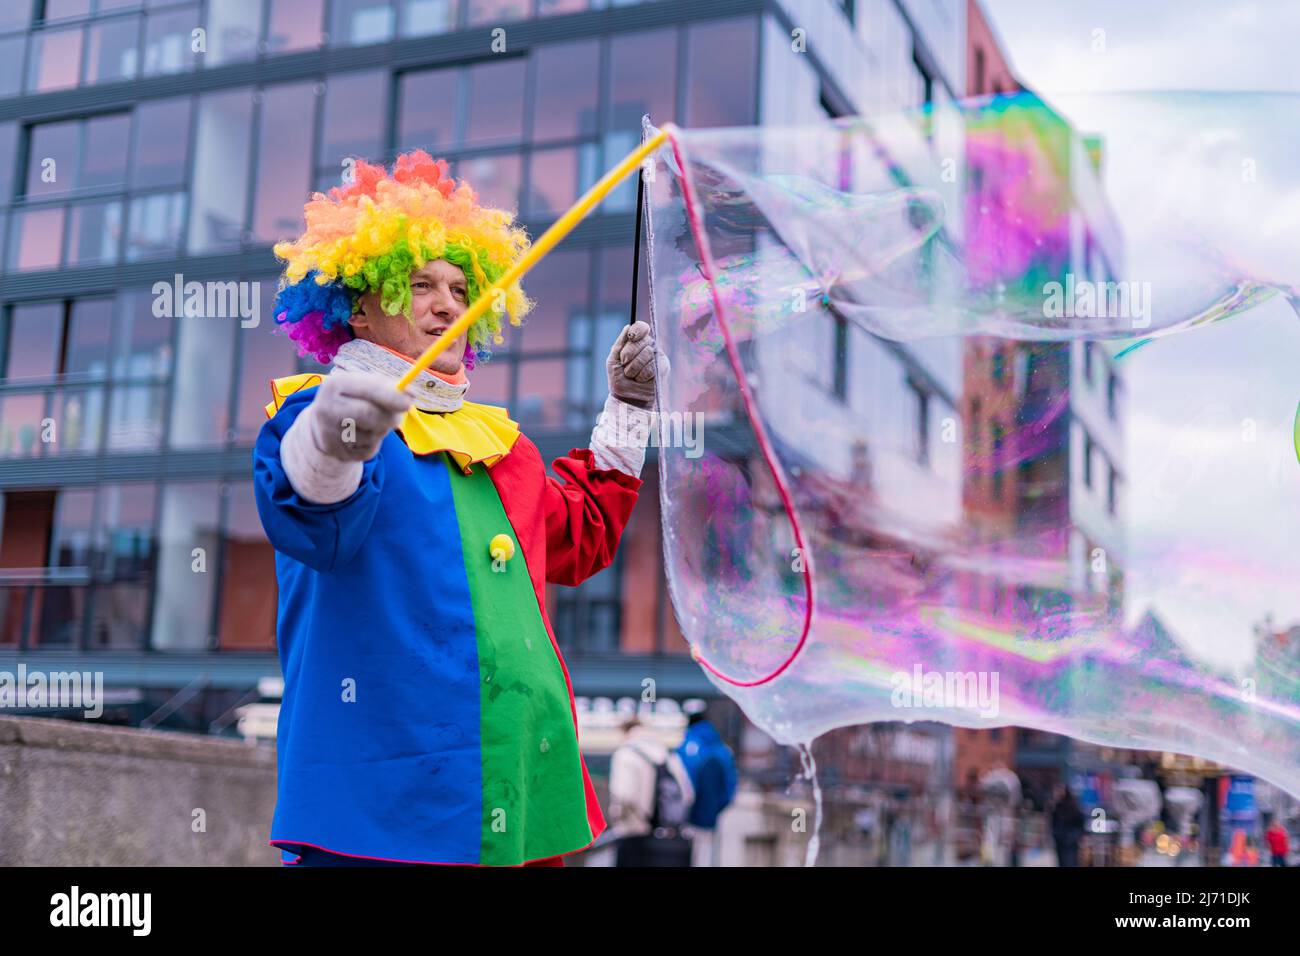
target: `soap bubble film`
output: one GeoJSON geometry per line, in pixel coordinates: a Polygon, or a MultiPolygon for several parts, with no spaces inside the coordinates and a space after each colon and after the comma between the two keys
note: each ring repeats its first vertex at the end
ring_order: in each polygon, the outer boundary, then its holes
{"type": "Polygon", "coordinates": [[[653,322],[672,369],[660,383],[660,481],[670,593],[684,634],[711,680],[780,743],[800,745],[833,728],[875,721],[935,720],[962,727],[1024,726],[1106,745],[1190,753],[1248,771],[1300,795],[1300,652],[1265,626],[1300,579],[1294,547],[1300,493],[1298,385],[1252,382],[1252,361],[1238,348],[1269,315],[1300,351],[1300,163],[1288,134],[1300,120],[1300,99],[1287,95],[1117,94],[1044,100],[1022,94],[951,103],[905,114],[840,119],[817,127],[671,131],[645,180],[653,322]],[[1131,384],[1169,379],[1167,417],[1129,429],[1131,384]],[[1193,536],[1178,524],[1210,488],[1222,521],[1193,536]],[[702,450],[672,441],[671,425],[689,415],[702,424],[702,450]],[[1188,346],[1221,368],[1178,376],[1188,346]]]}

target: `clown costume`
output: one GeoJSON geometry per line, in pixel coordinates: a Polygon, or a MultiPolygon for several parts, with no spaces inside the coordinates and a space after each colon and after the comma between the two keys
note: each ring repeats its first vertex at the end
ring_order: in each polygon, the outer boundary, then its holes
{"type": "Polygon", "coordinates": [[[502,340],[502,319],[517,327],[532,305],[517,282],[469,330],[462,360],[450,347],[403,392],[395,387],[416,356],[525,252],[530,242],[508,212],[482,206],[468,184],[448,178],[446,165],[419,151],[399,157],[392,168],[358,162],[352,181],[308,201],[303,235],[274,249],[286,264],[274,316],[301,351],[332,368],[276,379],[254,452],[255,501],[276,558],[279,593],[277,632],[284,691],[278,726],[278,798],[269,840],[288,864],[321,860],[508,866],[546,864],[590,845],[606,826],[579,748],[571,681],[546,612],[545,584],[577,585],[609,565],[637,499],[658,371],[667,368],[644,322],[624,328],[609,355],[610,394],[587,447],[554,460],[550,477],[538,450],[503,408],[467,401],[475,359],[502,340]]]}

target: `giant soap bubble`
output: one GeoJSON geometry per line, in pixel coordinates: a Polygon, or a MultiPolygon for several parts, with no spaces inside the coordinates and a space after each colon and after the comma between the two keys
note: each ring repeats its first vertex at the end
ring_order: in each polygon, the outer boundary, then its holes
{"type": "Polygon", "coordinates": [[[1125,377],[1160,361],[1162,347],[1248,326],[1261,304],[1300,306],[1300,159],[1286,135],[1300,124],[1300,99],[1273,95],[1111,95],[1046,104],[1028,93],[804,128],[673,130],[647,182],[653,322],[672,367],[660,386],[660,415],[696,415],[703,424],[703,455],[669,444],[659,454],[669,587],[682,630],[711,679],[778,741],[796,746],[836,727],[881,720],[936,720],[963,727],[1026,726],[1107,745],[1186,752],[1247,770],[1300,795],[1300,651],[1251,623],[1276,610],[1269,599],[1300,579],[1300,557],[1250,562],[1253,537],[1300,531],[1300,509],[1256,508],[1266,482],[1300,493],[1292,446],[1300,448],[1294,383],[1277,427],[1264,415],[1229,453],[1287,455],[1288,471],[1260,469],[1256,486],[1224,487],[1218,506],[1230,512],[1221,541],[1181,539],[1176,519],[1165,534],[1128,541],[1132,515],[1187,512],[1189,490],[1218,467],[1206,436],[1234,433],[1239,423],[1206,384],[1177,418],[1142,436],[1142,457],[1161,466],[1130,475],[1125,377]],[[1217,587],[1233,613],[1184,635],[1133,583],[1159,579],[1202,601],[1217,587]],[[1075,130],[1105,129],[1100,142],[1075,130]]]}

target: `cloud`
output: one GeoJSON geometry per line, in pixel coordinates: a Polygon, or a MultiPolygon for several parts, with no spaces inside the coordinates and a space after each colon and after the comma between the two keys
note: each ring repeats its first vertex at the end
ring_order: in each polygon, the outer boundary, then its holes
{"type": "Polygon", "coordinates": [[[1158,89],[1271,90],[1300,91],[1300,73],[1286,67],[1294,61],[1294,38],[1300,34],[1300,6],[1285,0],[1223,3],[1218,0],[1093,0],[1087,4],[1044,4],[1037,0],[981,0],[1002,41],[1015,73],[1039,93],[1079,91],[1158,89]],[[1103,31],[1104,51],[1095,52],[1096,30],[1103,31]]]}

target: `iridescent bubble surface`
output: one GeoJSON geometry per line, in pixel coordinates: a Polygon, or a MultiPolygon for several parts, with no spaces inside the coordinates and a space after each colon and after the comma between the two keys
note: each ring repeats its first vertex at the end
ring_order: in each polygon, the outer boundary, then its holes
{"type": "Polygon", "coordinates": [[[1189,397],[1161,421],[1125,399],[1153,374],[1176,374],[1172,343],[1206,341],[1212,362],[1222,333],[1246,334],[1254,314],[1300,302],[1300,160],[1286,134],[1300,122],[1300,99],[1273,95],[1110,95],[1045,103],[1028,93],[799,129],[675,130],[647,187],[653,320],[672,369],[660,385],[661,417],[695,416],[703,428],[702,454],[661,435],[660,480],[670,592],[681,628],[713,681],[781,743],[802,744],[835,727],[882,720],[936,720],[963,727],[1025,726],[1110,745],[1191,753],[1257,774],[1300,795],[1300,633],[1263,625],[1300,574],[1300,557],[1266,550],[1300,530],[1300,510],[1256,507],[1268,497],[1300,502],[1300,468],[1278,468],[1300,445],[1295,409],[1300,383],[1270,383],[1286,400],[1242,397],[1250,366],[1182,383],[1189,397]],[[1210,601],[1218,588],[1224,613],[1180,616],[1179,601],[1210,601]],[[1208,487],[1222,524],[1190,521],[1208,487]],[[1229,485],[1214,485],[1227,461],[1239,464],[1229,485]],[[1100,142],[1081,135],[1071,123],[1107,131],[1100,142]]]}

